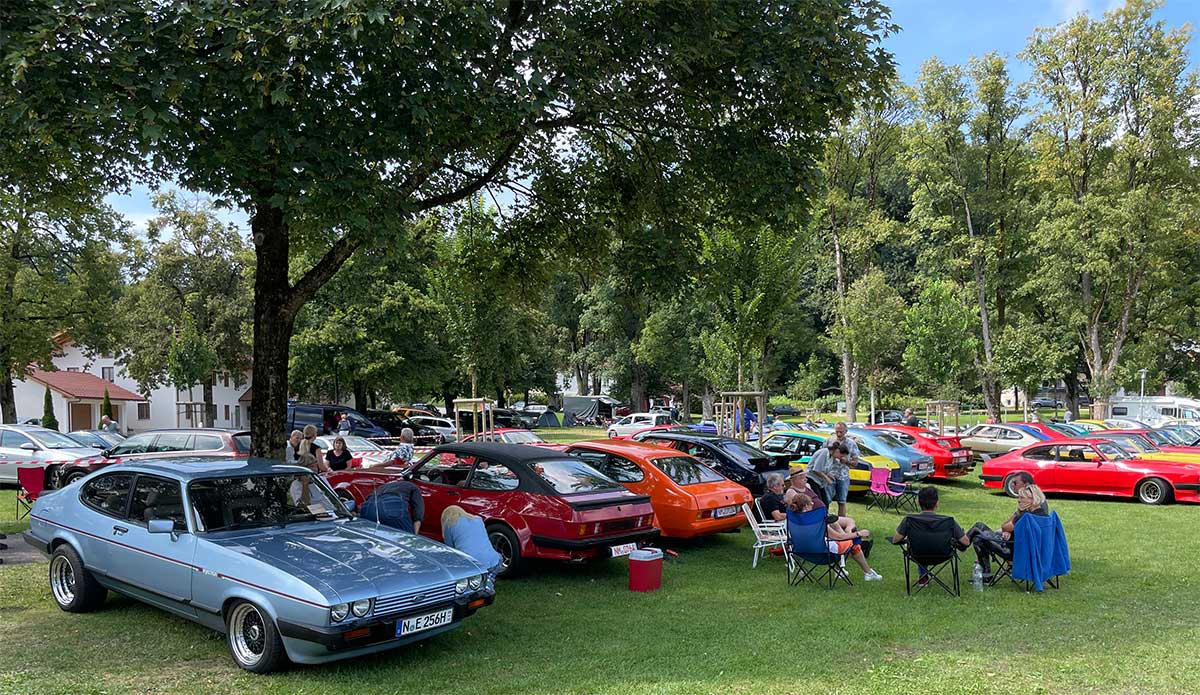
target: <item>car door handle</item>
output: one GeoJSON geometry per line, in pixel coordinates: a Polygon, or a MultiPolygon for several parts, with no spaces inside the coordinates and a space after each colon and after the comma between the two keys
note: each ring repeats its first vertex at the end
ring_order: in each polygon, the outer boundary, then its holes
{"type": "Polygon", "coordinates": [[[445,493],[449,496],[460,496],[460,492],[456,490],[449,490],[445,493]]]}
{"type": "Polygon", "coordinates": [[[128,532],[128,528],[122,526],[118,526],[114,525],[113,528],[113,535],[123,535],[128,532]]]}

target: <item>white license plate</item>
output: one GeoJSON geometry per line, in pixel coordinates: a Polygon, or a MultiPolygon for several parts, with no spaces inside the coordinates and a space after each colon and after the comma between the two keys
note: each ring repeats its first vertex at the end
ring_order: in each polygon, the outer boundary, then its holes
{"type": "Polygon", "coordinates": [[[612,558],[613,557],[620,557],[629,555],[637,549],[637,542],[633,543],[629,543],[612,546],[610,548],[612,558]]]}
{"type": "Polygon", "coordinates": [[[737,506],[728,506],[720,508],[714,510],[713,515],[714,518],[723,518],[731,516],[737,513],[737,506]]]}
{"type": "Polygon", "coordinates": [[[453,608],[448,608],[441,611],[405,619],[397,622],[396,636],[400,637],[446,625],[453,621],[453,608]]]}

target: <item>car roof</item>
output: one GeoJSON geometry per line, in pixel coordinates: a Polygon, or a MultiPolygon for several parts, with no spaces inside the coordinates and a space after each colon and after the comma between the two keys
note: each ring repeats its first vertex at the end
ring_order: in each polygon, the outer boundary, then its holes
{"type": "Polygon", "coordinates": [[[209,456],[195,456],[164,459],[145,459],[134,461],[127,461],[104,470],[141,472],[158,474],[186,481],[208,478],[247,475],[308,473],[308,469],[300,466],[286,465],[274,459],[258,458],[233,458],[209,456]]]}
{"type": "Polygon", "coordinates": [[[39,425],[13,424],[2,424],[0,428],[18,431],[35,433],[46,432],[54,432],[58,433],[57,430],[53,430],[39,425]]]}
{"type": "Polygon", "coordinates": [[[135,433],[139,434],[172,433],[178,432],[183,433],[227,434],[233,435],[244,434],[251,434],[248,430],[229,428],[220,428],[216,427],[210,428],[182,428],[157,428],[135,433]]]}
{"type": "Polygon", "coordinates": [[[656,458],[663,457],[677,457],[684,454],[676,450],[652,444],[632,440],[612,439],[596,439],[575,442],[569,445],[568,448],[584,447],[609,453],[622,454],[634,457],[656,458]]]}
{"type": "Polygon", "coordinates": [[[683,441],[710,441],[708,442],[730,439],[713,433],[694,431],[695,430],[687,431],[663,429],[664,430],[645,430],[646,436],[652,436],[656,438],[665,438],[683,441]]]}
{"type": "Polygon", "coordinates": [[[503,463],[523,463],[551,459],[564,459],[564,454],[559,451],[545,447],[494,442],[465,442],[440,445],[432,450],[431,455],[436,455],[442,453],[451,453],[485,457],[503,463]]]}

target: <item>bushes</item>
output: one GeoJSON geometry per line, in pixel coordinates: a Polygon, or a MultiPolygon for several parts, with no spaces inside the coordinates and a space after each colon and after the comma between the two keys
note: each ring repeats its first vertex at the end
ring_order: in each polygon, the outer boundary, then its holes
{"type": "Polygon", "coordinates": [[[41,421],[42,426],[54,430],[58,430],[59,424],[56,419],[53,409],[52,395],[49,387],[46,387],[44,396],[43,413],[41,421]]]}

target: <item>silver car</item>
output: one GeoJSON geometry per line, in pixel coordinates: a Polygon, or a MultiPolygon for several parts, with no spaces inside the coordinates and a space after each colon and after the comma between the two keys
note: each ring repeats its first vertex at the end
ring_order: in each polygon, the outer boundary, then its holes
{"type": "Polygon", "coordinates": [[[414,416],[409,419],[413,422],[430,428],[438,432],[443,438],[444,444],[458,441],[457,433],[457,429],[449,419],[426,416],[414,416]]]}
{"type": "Polygon", "coordinates": [[[85,446],[64,434],[44,427],[29,425],[0,425],[0,483],[17,483],[17,464],[24,463],[47,464],[70,461],[97,456],[97,449],[85,446]]]}

